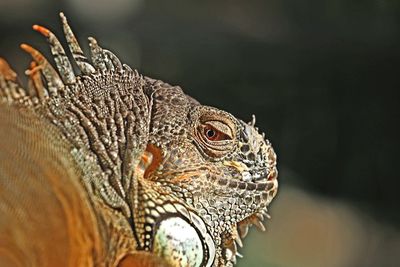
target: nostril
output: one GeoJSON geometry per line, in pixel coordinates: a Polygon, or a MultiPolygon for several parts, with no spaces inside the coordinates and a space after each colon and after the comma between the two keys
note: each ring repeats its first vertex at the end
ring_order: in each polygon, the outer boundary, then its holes
{"type": "Polygon", "coordinates": [[[248,154],[248,159],[252,161],[255,161],[255,154],[251,152],[251,153],[248,154]]]}
{"type": "Polygon", "coordinates": [[[250,148],[249,145],[246,144],[244,145],[240,148],[241,150],[241,152],[245,153],[249,152],[250,148]]]}

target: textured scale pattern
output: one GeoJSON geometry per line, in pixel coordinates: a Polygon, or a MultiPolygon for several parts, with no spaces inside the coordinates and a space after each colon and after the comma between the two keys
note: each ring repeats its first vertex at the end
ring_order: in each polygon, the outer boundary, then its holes
{"type": "Polygon", "coordinates": [[[183,92],[182,88],[143,76],[120,61],[112,52],[101,47],[94,38],[89,37],[90,57],[84,54],[65,16],[60,13],[65,37],[73,60],[69,58],[57,37],[45,27],[34,25],[33,29],[46,38],[55,62],[54,66],[37,50],[25,43],[20,46],[34,59],[25,73],[29,79],[26,88],[20,85],[16,74],[4,59],[0,59],[0,212],[0,266],[233,266],[240,255],[237,251],[252,224],[265,231],[262,221],[268,216],[266,209],[278,191],[276,157],[271,145],[255,126],[255,116],[248,124],[224,111],[203,105],[183,92]],[[75,74],[73,64],[81,71],[75,74]]]}

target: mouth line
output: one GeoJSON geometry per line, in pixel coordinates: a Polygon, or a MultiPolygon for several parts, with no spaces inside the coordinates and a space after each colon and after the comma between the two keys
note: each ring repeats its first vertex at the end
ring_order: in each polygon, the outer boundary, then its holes
{"type": "Polygon", "coordinates": [[[277,177],[270,172],[266,171],[262,171],[260,175],[260,173],[253,174],[252,175],[250,171],[244,171],[241,176],[242,177],[234,177],[240,181],[246,182],[257,183],[266,183],[270,181],[272,181],[277,178],[277,177]]]}
{"type": "Polygon", "coordinates": [[[249,167],[241,162],[233,161],[224,161],[224,165],[231,167],[237,172],[232,178],[236,180],[248,183],[265,183],[277,179],[277,173],[276,169],[275,164],[268,164],[270,165],[265,167],[259,168],[249,167]]]}
{"type": "Polygon", "coordinates": [[[256,191],[263,192],[267,193],[272,190],[276,190],[273,188],[277,188],[276,181],[274,180],[270,180],[267,178],[258,179],[253,181],[245,181],[241,179],[229,178],[220,178],[218,181],[219,185],[225,186],[229,187],[233,189],[237,189],[251,191],[256,191]]]}
{"type": "Polygon", "coordinates": [[[273,189],[274,187],[274,182],[266,180],[267,179],[261,179],[259,180],[247,182],[243,181],[239,181],[239,188],[244,187],[248,190],[264,191],[268,191],[267,192],[273,189]]]}

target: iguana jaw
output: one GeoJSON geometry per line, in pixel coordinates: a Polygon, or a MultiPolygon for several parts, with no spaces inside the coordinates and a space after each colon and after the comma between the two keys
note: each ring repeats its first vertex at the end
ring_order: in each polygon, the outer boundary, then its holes
{"type": "MultiPolygon", "coordinates": [[[[254,133],[260,144],[255,150],[260,152],[262,156],[259,161],[254,162],[253,165],[248,166],[242,161],[238,161],[243,157],[232,155],[219,162],[213,162],[202,165],[181,165],[183,159],[192,159],[196,162],[202,162],[197,149],[186,144],[181,144],[178,148],[167,151],[162,159],[156,160],[158,168],[152,171],[143,170],[145,182],[153,185],[151,190],[166,191],[172,202],[176,200],[189,211],[198,216],[207,225],[207,231],[213,238],[216,248],[216,257],[215,262],[226,264],[236,262],[236,256],[240,255],[237,251],[237,245],[242,246],[241,238],[246,237],[249,226],[254,225],[261,230],[265,229],[262,223],[264,217],[270,217],[267,213],[267,207],[276,195],[278,185],[275,154],[269,143],[262,138],[258,133],[254,133]],[[228,204],[234,216],[215,213],[217,219],[213,221],[207,218],[212,210],[219,210],[218,206],[212,202],[219,202],[224,205],[228,204]],[[251,198],[249,206],[243,201],[251,198]],[[230,204],[230,199],[234,199],[236,204],[230,204]],[[187,147],[187,150],[182,150],[181,147],[187,147]],[[241,210],[246,210],[246,213],[241,213],[241,210]],[[173,188],[179,188],[178,192],[173,188]],[[208,202],[208,206],[202,204],[208,202]],[[187,192],[184,196],[182,192],[187,192]],[[245,204],[245,208],[240,207],[245,204]]],[[[155,145],[150,145],[150,149],[146,149],[155,159],[161,150],[155,145]]],[[[158,234],[156,229],[154,235],[158,234]]],[[[149,162],[149,166],[154,164],[149,162]]]]}

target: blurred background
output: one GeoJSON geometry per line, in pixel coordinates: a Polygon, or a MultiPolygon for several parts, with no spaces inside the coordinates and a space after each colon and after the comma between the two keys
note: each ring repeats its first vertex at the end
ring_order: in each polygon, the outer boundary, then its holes
{"type": "Polygon", "coordinates": [[[21,75],[31,59],[17,47],[23,42],[27,42],[49,54],[44,39],[30,29],[33,23],[45,25],[60,35],[61,29],[58,19],[58,11],[64,11],[87,52],[86,37],[95,36],[102,46],[110,49],[124,61],[145,75],[182,86],[187,93],[203,103],[227,110],[246,121],[256,114],[257,124],[273,144],[278,155],[280,191],[270,210],[273,219],[267,222],[267,232],[261,233],[254,229],[245,240],[239,266],[297,267],[400,266],[400,208],[399,141],[400,5],[399,0],[322,0],[214,1],[96,0],[0,0],[0,56],[5,57],[21,75]]]}

